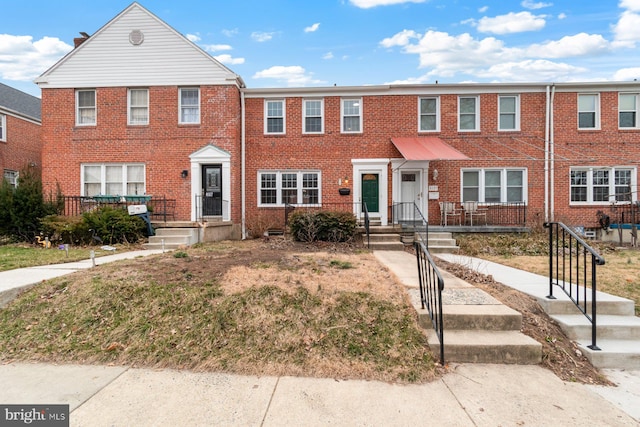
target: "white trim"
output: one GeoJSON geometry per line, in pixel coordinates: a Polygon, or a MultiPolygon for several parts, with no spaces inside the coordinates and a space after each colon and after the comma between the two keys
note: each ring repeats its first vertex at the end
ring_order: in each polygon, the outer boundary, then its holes
{"type": "Polygon", "coordinates": [[[640,92],[618,92],[618,130],[634,130],[640,128],[640,92]],[[620,107],[620,97],[623,95],[631,95],[635,96],[635,110],[626,110],[622,111],[620,107]],[[627,127],[620,127],[620,114],[623,112],[631,112],[635,113],[635,125],[627,127]]]}
{"type": "Polygon", "coordinates": [[[417,100],[418,102],[418,132],[423,133],[427,133],[440,132],[441,113],[440,106],[440,96],[419,96],[417,100]],[[435,129],[431,130],[430,129],[426,130],[421,128],[421,116],[422,118],[421,101],[421,100],[425,99],[436,99],[436,114],[435,112],[436,122],[435,129]]]}
{"type": "MultiPolygon", "coordinates": [[[[311,135],[318,134],[324,134],[325,130],[324,121],[325,123],[324,104],[324,98],[303,98],[302,101],[302,133],[311,135]],[[306,130],[306,117],[307,119],[306,110],[306,102],[320,102],[320,108],[321,130],[318,132],[311,132],[306,130]]],[[[318,117],[316,116],[309,116],[312,117],[318,117]]]]}
{"type": "Polygon", "coordinates": [[[631,196],[631,202],[635,202],[638,200],[637,195],[638,186],[637,179],[637,166],[617,166],[611,167],[589,166],[570,166],[569,171],[568,180],[569,192],[568,190],[569,202],[569,206],[585,206],[610,205],[613,203],[625,204],[630,202],[617,202],[615,199],[615,170],[627,170],[631,171],[631,182],[630,186],[631,196]],[[609,192],[607,201],[593,201],[593,191],[594,187],[593,180],[593,170],[605,170],[609,171],[609,192]],[[574,171],[582,171],[587,172],[587,201],[571,201],[571,190],[573,186],[571,184],[571,173],[574,171]]]}
{"type": "MultiPolygon", "coordinates": [[[[346,97],[340,99],[340,129],[341,133],[350,134],[359,134],[363,133],[363,97],[346,97]],[[344,109],[344,101],[356,101],[356,105],[358,106],[359,128],[357,131],[350,131],[344,129],[344,120],[345,116],[344,109]]],[[[355,117],[355,115],[349,115],[349,117],[355,117]]]]}
{"type": "Polygon", "coordinates": [[[257,177],[256,181],[257,187],[257,207],[259,208],[284,207],[285,205],[282,201],[282,174],[296,174],[296,200],[303,200],[303,193],[304,189],[303,185],[304,181],[303,180],[304,174],[316,174],[318,182],[317,190],[318,192],[318,203],[295,203],[296,206],[313,206],[322,205],[322,174],[320,170],[286,169],[279,170],[271,169],[261,169],[257,171],[257,177]],[[264,174],[275,174],[276,176],[276,203],[262,203],[261,198],[261,176],[264,174]]]}
{"type": "Polygon", "coordinates": [[[286,135],[286,103],[284,98],[279,98],[277,99],[264,99],[264,135],[286,135]],[[282,132],[268,132],[268,118],[282,118],[282,132]],[[282,107],[282,116],[269,116],[268,108],[268,104],[273,102],[280,102],[282,107]]]}
{"type": "Polygon", "coordinates": [[[7,124],[6,115],[0,113],[0,141],[5,142],[7,141],[7,127],[6,129],[7,124]]]}
{"type": "Polygon", "coordinates": [[[145,126],[149,125],[150,119],[150,92],[148,88],[127,88],[127,125],[132,126],[145,126]],[[145,107],[144,105],[137,105],[133,106],[131,103],[131,95],[132,91],[146,91],[146,106],[147,116],[145,122],[132,122],[132,117],[131,113],[133,108],[139,108],[141,109],[145,107]]]}
{"type": "MultiPolygon", "coordinates": [[[[520,111],[520,94],[498,94],[498,102],[497,107],[498,113],[497,122],[498,132],[516,132],[521,130],[520,111]],[[502,98],[515,98],[515,109],[514,113],[515,117],[514,129],[502,129],[500,120],[502,112],[500,108],[500,102],[502,98]]],[[[505,112],[505,114],[512,114],[511,112],[505,112]]]]}
{"type": "Polygon", "coordinates": [[[528,169],[525,167],[488,167],[484,168],[472,167],[467,168],[460,168],[460,185],[459,202],[464,202],[464,182],[463,178],[465,172],[478,172],[478,203],[485,204],[489,205],[493,203],[523,203],[528,206],[528,169]],[[522,201],[507,201],[507,195],[508,188],[507,184],[507,172],[522,172],[522,201]],[[486,188],[485,177],[486,172],[500,172],[500,201],[486,201],[486,196],[485,192],[486,188]]]}
{"type": "MultiPolygon", "coordinates": [[[[88,89],[76,89],[74,94],[75,98],[75,126],[96,126],[97,124],[98,113],[97,110],[97,89],[86,88],[88,89]],[[93,108],[94,112],[94,122],[90,123],[81,123],[80,120],[79,92],[93,92],[94,96],[94,104],[93,108]]],[[[87,107],[84,108],[88,109],[87,107]]]]}
{"type": "Polygon", "coordinates": [[[196,221],[197,217],[196,204],[197,196],[201,195],[202,185],[202,165],[209,164],[222,164],[222,200],[229,202],[223,205],[222,220],[229,221],[231,217],[232,200],[231,199],[231,154],[225,150],[219,148],[210,144],[193,153],[189,156],[191,163],[191,221],[196,221]]]}
{"type": "Polygon", "coordinates": [[[379,204],[380,210],[379,214],[382,225],[388,225],[388,208],[389,204],[388,185],[388,171],[389,159],[352,159],[353,174],[352,178],[353,186],[353,200],[361,203],[354,203],[355,214],[360,218],[361,212],[362,193],[361,190],[361,175],[368,173],[377,173],[379,176],[379,204]]]}
{"type": "Polygon", "coordinates": [[[93,163],[89,162],[87,163],[81,163],[80,170],[81,196],[88,196],[85,192],[85,167],[100,167],[100,191],[97,195],[122,196],[132,195],[127,193],[127,187],[129,183],[127,174],[128,172],[128,167],[133,166],[141,166],[143,171],[143,190],[142,194],[136,194],[139,195],[146,195],[146,167],[145,163],[139,162],[103,162],[93,163]],[[106,167],[118,167],[118,166],[122,168],[122,187],[120,193],[112,194],[108,194],[106,191],[107,182],[106,171],[106,167]]]}
{"type": "Polygon", "coordinates": [[[588,131],[600,130],[601,123],[600,122],[600,116],[601,112],[600,103],[600,93],[578,93],[576,98],[577,122],[577,130],[588,131]],[[593,111],[595,116],[594,121],[594,127],[580,127],[580,112],[590,113],[592,111],[580,111],[580,98],[584,96],[595,96],[595,111],[593,111]]]}
{"type": "Polygon", "coordinates": [[[402,200],[402,182],[401,175],[404,171],[419,172],[420,177],[419,188],[420,195],[417,204],[423,216],[428,220],[428,193],[426,190],[428,187],[429,165],[429,161],[407,161],[404,159],[391,159],[392,173],[392,204],[406,202],[402,200]]]}
{"type": "Polygon", "coordinates": [[[457,128],[458,132],[480,132],[480,95],[459,95],[457,105],[457,128]],[[471,98],[475,99],[475,110],[474,114],[475,118],[474,129],[461,129],[460,125],[461,123],[461,115],[460,106],[462,98],[467,99],[471,98]]]}
{"type": "MultiPolygon", "coordinates": [[[[194,87],[188,86],[190,87],[182,87],[178,88],[178,124],[183,125],[197,125],[201,123],[201,92],[199,87],[194,87]],[[198,113],[197,120],[193,122],[186,122],[182,121],[182,90],[196,90],[198,95],[198,113]]],[[[189,108],[189,106],[186,107],[189,108]]]]}

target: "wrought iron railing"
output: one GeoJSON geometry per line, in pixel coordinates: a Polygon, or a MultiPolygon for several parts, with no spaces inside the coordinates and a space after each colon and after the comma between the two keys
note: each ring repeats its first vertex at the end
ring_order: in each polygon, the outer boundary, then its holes
{"type": "Polygon", "coordinates": [[[444,366],[444,337],[442,299],[442,292],[444,288],[444,281],[431,256],[424,242],[416,240],[414,244],[417,260],[421,305],[422,309],[426,309],[429,315],[433,327],[438,337],[440,344],[440,363],[444,366]]]}
{"type": "Polygon", "coordinates": [[[543,224],[549,231],[549,294],[547,298],[556,299],[553,294],[554,285],[561,288],[591,323],[592,329],[591,343],[588,347],[594,350],[600,350],[597,346],[596,340],[597,330],[597,301],[596,297],[597,283],[596,266],[605,264],[605,260],[588,244],[583,240],[572,230],[563,223],[554,222],[543,224]],[[589,287],[591,296],[591,310],[589,310],[587,297],[589,287]]]}
{"type": "Polygon", "coordinates": [[[370,219],[368,210],[366,202],[362,202],[362,211],[364,218],[364,225],[367,242],[367,248],[370,248],[370,219]]]}
{"type": "Polygon", "coordinates": [[[145,204],[150,208],[149,210],[153,213],[155,207],[158,207],[158,212],[162,206],[166,206],[173,199],[167,199],[164,197],[130,195],[126,196],[104,196],[59,196],[60,204],[60,209],[59,214],[63,216],[77,216],[95,209],[101,206],[126,207],[130,205],[136,205],[145,204]]]}
{"type": "Polygon", "coordinates": [[[394,203],[391,208],[391,223],[395,225],[401,225],[404,230],[408,230],[414,234],[414,238],[417,235],[425,244],[428,249],[428,236],[429,224],[424,216],[415,202],[402,202],[400,203],[394,203]]]}
{"type": "Polygon", "coordinates": [[[196,221],[201,221],[205,218],[220,218],[223,220],[229,220],[228,216],[229,210],[229,201],[215,197],[211,197],[200,195],[195,195],[196,221]]]}
{"type": "MultiPolygon", "coordinates": [[[[486,225],[501,226],[522,226],[526,225],[527,215],[527,205],[523,202],[511,202],[507,203],[499,203],[481,204],[481,208],[486,209],[486,225]]],[[[480,220],[478,225],[483,224],[480,220]]]]}

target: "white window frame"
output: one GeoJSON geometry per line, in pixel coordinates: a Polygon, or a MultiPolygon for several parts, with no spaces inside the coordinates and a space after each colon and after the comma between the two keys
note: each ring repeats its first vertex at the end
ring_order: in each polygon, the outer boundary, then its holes
{"type": "Polygon", "coordinates": [[[639,115],[640,111],[640,93],[619,93],[618,102],[618,125],[619,129],[623,130],[630,129],[636,129],[640,128],[640,119],[639,115]],[[634,109],[623,110],[621,105],[620,98],[623,96],[634,96],[634,109]],[[633,126],[621,126],[620,115],[623,113],[631,113],[635,114],[633,126]]]}
{"type": "Polygon", "coordinates": [[[5,169],[3,173],[3,179],[8,182],[11,187],[16,189],[18,185],[19,173],[18,171],[7,169],[5,169]]]}
{"type": "Polygon", "coordinates": [[[317,206],[322,204],[322,178],[320,170],[259,170],[257,176],[257,199],[258,207],[281,207],[285,206],[282,196],[283,192],[283,175],[296,174],[296,197],[297,201],[303,201],[303,203],[295,203],[296,206],[317,206]],[[318,203],[304,203],[304,193],[306,188],[317,190],[318,196],[317,195],[318,203]],[[276,203],[262,203],[262,190],[276,190],[276,203]],[[276,183],[276,187],[262,188],[262,176],[265,174],[271,174],[275,175],[276,183]],[[304,174],[313,174],[317,175],[317,187],[304,187],[304,174]]]}
{"type": "Polygon", "coordinates": [[[282,135],[286,134],[286,104],[285,99],[278,98],[280,99],[265,99],[264,104],[264,134],[271,135],[282,135]],[[282,121],[282,131],[274,132],[276,131],[269,131],[269,127],[268,125],[269,119],[278,119],[282,121]],[[270,103],[280,103],[282,111],[281,115],[270,115],[269,106],[270,103]]]}
{"type": "Polygon", "coordinates": [[[612,203],[625,204],[637,201],[637,168],[633,166],[601,167],[593,166],[589,167],[581,166],[570,167],[569,180],[569,203],[574,206],[595,205],[608,205],[612,203]],[[617,200],[616,193],[616,180],[615,171],[630,171],[630,191],[631,200],[623,201],[617,200]],[[609,187],[607,200],[603,201],[600,200],[594,201],[594,187],[603,187],[594,182],[594,175],[603,171],[608,171],[608,181],[607,186],[609,187]],[[587,192],[586,197],[587,201],[572,201],[572,190],[577,187],[586,187],[587,192]],[[586,184],[580,185],[576,185],[572,183],[572,176],[573,172],[586,172],[586,184]]]}
{"type": "Polygon", "coordinates": [[[200,87],[184,87],[179,89],[178,98],[178,124],[184,124],[193,125],[201,123],[201,104],[200,87]],[[195,105],[183,105],[183,91],[197,91],[197,116],[194,121],[188,121],[184,120],[183,112],[186,110],[195,109],[196,107],[195,105]]]}
{"type": "Polygon", "coordinates": [[[418,132],[440,132],[440,96],[422,96],[418,98],[418,132]],[[436,109],[435,114],[428,113],[430,114],[423,113],[422,108],[422,100],[435,100],[436,104],[436,109]],[[423,129],[422,124],[422,116],[435,116],[435,129],[423,129]]]}
{"type": "Polygon", "coordinates": [[[600,130],[600,97],[599,93],[578,93],[577,96],[577,125],[579,130],[600,130]],[[580,122],[580,114],[594,114],[594,127],[581,127],[580,122]],[[581,110],[580,103],[580,99],[585,97],[594,97],[594,110],[581,110]]]}
{"type": "Polygon", "coordinates": [[[119,196],[134,195],[134,194],[128,194],[127,190],[128,184],[139,183],[141,181],[130,181],[128,174],[128,167],[142,167],[143,178],[142,185],[142,189],[135,194],[135,195],[146,195],[146,168],[144,163],[86,163],[81,165],[80,171],[81,179],[81,196],[89,196],[86,194],[85,181],[85,167],[100,167],[100,191],[97,195],[106,195],[119,196]],[[106,190],[107,182],[107,167],[122,167],[122,188],[120,194],[107,194],[106,190]]]}
{"type": "Polygon", "coordinates": [[[302,110],[302,130],[303,134],[324,134],[324,99],[312,98],[308,99],[303,99],[302,110]],[[317,118],[320,117],[320,131],[308,131],[307,127],[306,118],[317,118]],[[307,102],[320,102],[320,115],[307,115],[307,102]]]}
{"type": "Polygon", "coordinates": [[[498,131],[503,132],[511,132],[520,131],[520,96],[517,94],[506,94],[502,95],[498,95],[498,131]],[[515,111],[511,112],[503,112],[501,109],[501,100],[504,98],[514,98],[515,102],[514,105],[515,111]],[[514,115],[514,128],[502,128],[501,119],[503,115],[514,115]]]}
{"type": "Polygon", "coordinates": [[[528,172],[527,168],[514,168],[506,167],[504,168],[463,168],[460,172],[460,196],[461,202],[470,201],[476,201],[481,204],[488,205],[510,203],[521,203],[528,204],[528,172]],[[485,191],[487,187],[485,176],[487,172],[500,172],[500,201],[486,201],[485,191]],[[507,177],[509,172],[520,172],[522,177],[522,200],[518,201],[508,201],[508,189],[510,188],[507,177]],[[478,173],[478,200],[466,200],[464,196],[464,173],[478,173]]]}
{"type": "Polygon", "coordinates": [[[128,119],[127,123],[131,126],[144,126],[149,124],[150,116],[150,105],[149,88],[130,88],[127,92],[127,113],[128,119]],[[146,105],[133,105],[131,96],[134,91],[136,92],[140,91],[146,93],[146,105]],[[146,109],[146,121],[134,121],[132,110],[135,109],[146,109]]]}
{"type": "Polygon", "coordinates": [[[0,114],[0,141],[5,142],[7,141],[6,133],[6,115],[2,114],[0,114]]]}
{"type": "Polygon", "coordinates": [[[363,132],[363,102],[362,98],[353,98],[341,98],[340,107],[341,105],[340,123],[341,129],[341,133],[348,133],[359,134],[363,132]],[[359,129],[355,130],[351,130],[345,129],[345,120],[347,117],[351,118],[358,117],[358,123],[359,129]],[[351,102],[355,101],[354,106],[358,106],[358,114],[346,114],[345,103],[347,102],[351,102]]]}
{"type": "MultiPolygon", "coordinates": [[[[480,97],[476,95],[459,95],[458,98],[458,112],[457,116],[458,122],[458,132],[480,132],[480,97]],[[462,118],[461,104],[463,99],[475,99],[474,122],[474,129],[461,129],[461,116],[462,118]]],[[[465,115],[469,115],[469,113],[464,113],[465,115]]]]}
{"type": "Polygon", "coordinates": [[[75,91],[76,119],[76,126],[97,126],[97,91],[94,89],[79,89],[75,91]],[[84,92],[88,92],[93,93],[93,98],[94,106],[80,106],[80,93],[84,92]],[[81,111],[93,111],[93,121],[84,122],[81,111]]]}

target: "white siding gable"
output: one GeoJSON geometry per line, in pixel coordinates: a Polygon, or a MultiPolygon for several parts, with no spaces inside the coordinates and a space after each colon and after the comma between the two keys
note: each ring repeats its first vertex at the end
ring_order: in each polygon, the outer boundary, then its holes
{"type": "Polygon", "coordinates": [[[136,3],[134,3],[34,81],[42,88],[121,87],[171,85],[203,85],[242,84],[241,78],[158,18],[136,3]],[[130,33],[135,30],[141,31],[145,39],[140,45],[135,45],[130,42],[130,33]]]}

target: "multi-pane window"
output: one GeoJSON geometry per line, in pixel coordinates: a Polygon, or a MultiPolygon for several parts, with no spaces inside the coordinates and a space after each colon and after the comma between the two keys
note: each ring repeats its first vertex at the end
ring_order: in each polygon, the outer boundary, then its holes
{"type": "Polygon", "coordinates": [[[419,131],[439,131],[439,99],[436,97],[431,97],[427,98],[419,98],[419,131]]]}
{"type": "Polygon", "coordinates": [[[599,98],[597,94],[578,94],[578,129],[599,129],[599,98]]]}
{"type": "Polygon", "coordinates": [[[362,112],[361,114],[362,99],[358,98],[359,99],[342,99],[341,106],[341,132],[346,133],[360,133],[362,130],[362,112]]]}
{"type": "Polygon", "coordinates": [[[270,134],[285,134],[285,105],[284,100],[265,100],[265,133],[270,134]]]}
{"type": "Polygon", "coordinates": [[[179,92],[179,123],[184,124],[196,124],[200,123],[200,92],[199,88],[181,88],[179,92]]]}
{"type": "Polygon", "coordinates": [[[462,170],[462,202],[475,201],[483,203],[507,203],[526,202],[526,170],[522,169],[478,169],[474,170],[462,170]]]}
{"type": "Polygon", "coordinates": [[[320,173],[315,171],[266,171],[258,173],[258,179],[259,187],[258,191],[259,197],[258,203],[262,206],[282,206],[288,204],[320,204],[320,173]]]}
{"type": "Polygon", "coordinates": [[[323,133],[323,100],[303,100],[303,133],[323,133]]]}
{"type": "Polygon", "coordinates": [[[76,125],[96,125],[96,90],[76,90],[76,125]]]}
{"type": "Polygon", "coordinates": [[[637,185],[636,178],[636,172],[634,168],[588,168],[573,168],[570,173],[570,202],[575,203],[594,203],[598,204],[616,202],[628,202],[636,200],[635,194],[637,185]]]}
{"type": "Polygon", "coordinates": [[[131,125],[145,125],[149,123],[149,98],[148,89],[130,89],[128,92],[128,102],[129,106],[128,123],[131,125]]]}
{"type": "Polygon", "coordinates": [[[479,130],[479,99],[477,96],[467,97],[460,96],[459,99],[459,125],[458,127],[460,131],[475,131],[479,130]]]}
{"type": "Polygon", "coordinates": [[[640,95],[638,94],[626,94],[619,94],[619,128],[638,128],[638,114],[640,95]]]}
{"type": "Polygon", "coordinates": [[[519,97],[516,95],[501,95],[499,98],[499,131],[515,131],[519,130],[519,97]]]}
{"type": "Polygon", "coordinates": [[[0,114],[0,141],[6,141],[6,117],[4,114],[0,114]]]}
{"type": "Polygon", "coordinates": [[[11,170],[5,169],[4,172],[4,179],[12,188],[16,188],[18,185],[18,179],[19,175],[18,171],[11,170]]]}
{"type": "Polygon", "coordinates": [[[108,195],[119,196],[122,195],[145,195],[145,170],[143,164],[87,164],[82,166],[83,196],[108,195]]]}

